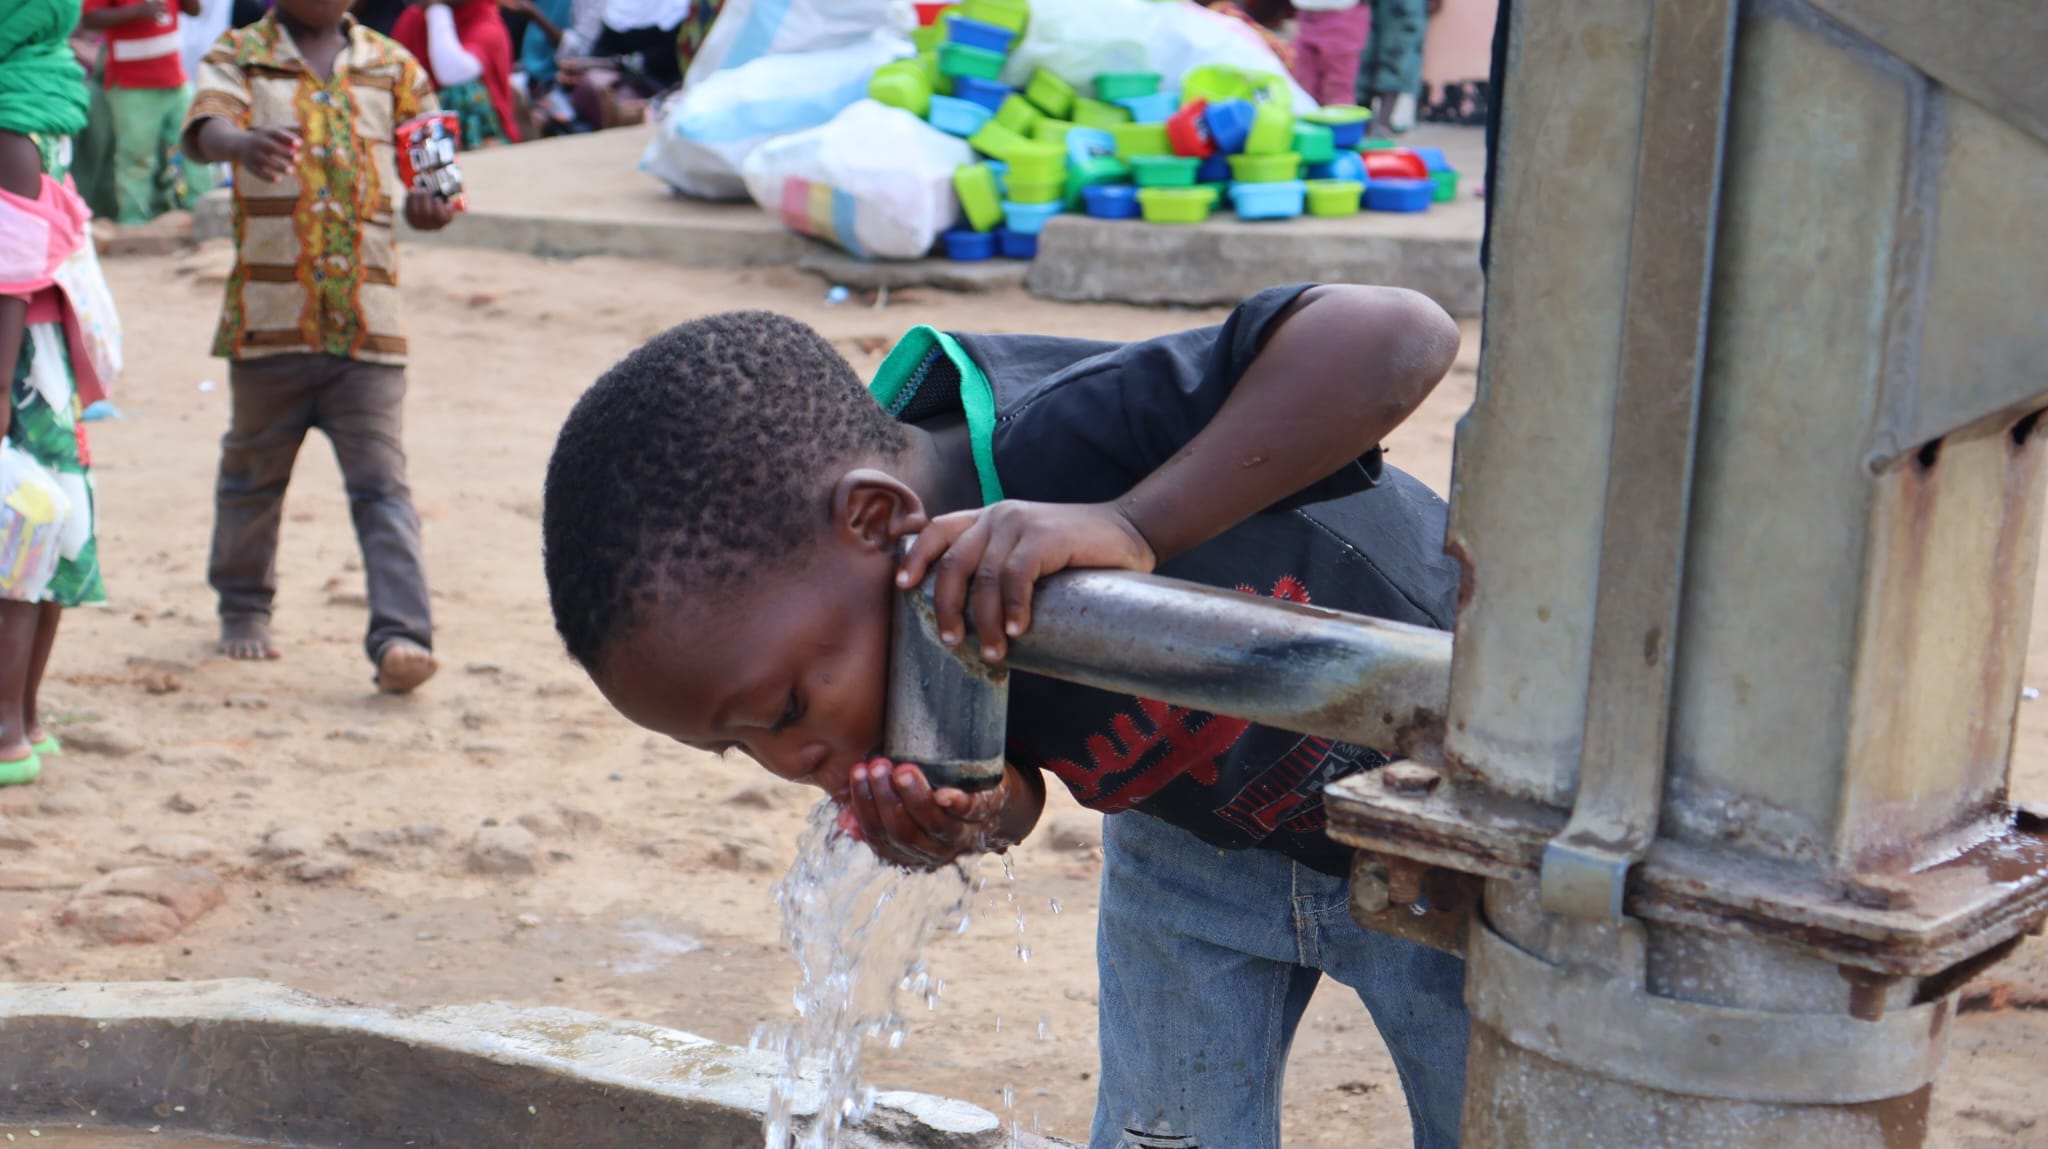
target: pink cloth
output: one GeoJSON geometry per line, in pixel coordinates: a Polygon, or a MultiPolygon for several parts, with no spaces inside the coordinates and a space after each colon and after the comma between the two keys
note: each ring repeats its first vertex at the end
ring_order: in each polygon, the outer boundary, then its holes
{"type": "Polygon", "coordinates": [[[96,366],[75,308],[57,281],[57,270],[89,241],[86,226],[92,214],[67,177],[62,183],[45,174],[36,199],[30,200],[0,188],[0,294],[23,299],[28,303],[26,323],[62,323],[71,354],[73,374],[81,403],[87,405],[107,396],[107,383],[96,366]]]}
{"type": "Polygon", "coordinates": [[[91,212],[71,187],[44,174],[37,199],[30,200],[0,188],[0,294],[27,299],[54,285],[56,269],[86,241],[85,226],[91,212]]]}
{"type": "Polygon", "coordinates": [[[1352,8],[1330,11],[1304,9],[1297,12],[1295,55],[1291,71],[1297,81],[1320,105],[1353,104],[1356,98],[1356,83],[1371,24],[1371,7],[1362,3],[1352,8]]]}

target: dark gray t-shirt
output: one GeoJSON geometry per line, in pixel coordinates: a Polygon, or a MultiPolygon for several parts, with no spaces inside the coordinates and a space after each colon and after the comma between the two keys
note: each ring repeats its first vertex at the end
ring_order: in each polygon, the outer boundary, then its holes
{"type": "MultiPolygon", "coordinates": [[[[1213,417],[1256,355],[1268,326],[1305,288],[1271,288],[1245,302],[1221,325],[1124,345],[1041,336],[912,333],[876,379],[876,395],[904,422],[965,412],[975,442],[986,496],[1069,503],[1113,501],[1169,459],[1213,417]]],[[[1011,682],[1008,749],[1012,762],[1056,775],[1084,806],[1109,812],[1135,809],[1186,829],[1219,848],[1272,848],[1327,873],[1344,874],[1350,851],[1326,838],[1322,791],[1327,782],[1385,761],[1371,750],[1022,673],[1011,682]]],[[[1422,484],[1383,462],[1377,448],[1336,474],[1159,568],[1167,577],[1436,628],[1452,624],[1459,572],[1443,551],[1446,505],[1422,484]]]]}

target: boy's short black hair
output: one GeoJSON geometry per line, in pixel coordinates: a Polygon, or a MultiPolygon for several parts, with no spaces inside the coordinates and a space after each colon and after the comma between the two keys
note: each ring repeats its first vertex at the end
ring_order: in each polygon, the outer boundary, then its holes
{"type": "Polygon", "coordinates": [[[643,608],[685,596],[729,591],[765,564],[794,553],[824,525],[818,502],[836,467],[867,456],[895,457],[908,442],[904,430],[870,396],[850,365],[819,332],[799,321],[764,310],[712,315],[673,327],[625,357],[577,401],[560,433],[546,474],[542,514],[544,563],[555,624],[570,654],[587,669],[596,670],[609,644],[635,624],[643,608]]]}

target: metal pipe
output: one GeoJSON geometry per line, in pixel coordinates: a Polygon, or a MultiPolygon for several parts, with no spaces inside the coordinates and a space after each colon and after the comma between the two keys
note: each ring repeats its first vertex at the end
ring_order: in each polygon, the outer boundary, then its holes
{"type": "MultiPolygon", "coordinates": [[[[1012,642],[1005,667],[1359,745],[1428,763],[1439,763],[1449,688],[1451,640],[1445,632],[1127,572],[1085,571],[1055,575],[1038,584],[1028,633],[1012,642]]],[[[1003,670],[986,667],[975,658],[976,641],[945,649],[936,639],[928,583],[898,603],[886,745],[891,754],[973,780],[999,777],[1003,711],[990,692],[1007,688],[1003,670]]]]}

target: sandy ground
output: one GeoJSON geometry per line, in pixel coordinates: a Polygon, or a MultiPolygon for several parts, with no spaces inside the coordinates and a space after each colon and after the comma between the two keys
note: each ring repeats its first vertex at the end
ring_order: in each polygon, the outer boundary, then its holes
{"type": "MultiPolygon", "coordinates": [[[[613,715],[559,650],[548,623],[537,551],[538,484],[554,430],[578,391],[636,341],[691,315],[743,305],[782,309],[821,326],[863,371],[912,323],[1131,339],[1210,320],[1212,314],[1053,305],[1018,294],[974,298],[904,290],[881,312],[855,302],[828,310],[820,282],[792,271],[702,272],[611,260],[558,263],[479,252],[414,249],[405,270],[416,346],[407,438],[435,583],[443,677],[411,699],[373,697],[360,652],[361,576],[337,473],[327,449],[309,445],[288,506],[278,625],[287,658],[263,667],[219,659],[204,571],[216,446],[227,413],[223,365],[206,358],[227,253],[215,246],[181,257],[121,259],[109,268],[129,326],[130,373],[118,397],[129,418],[95,428],[110,608],[74,614],[57,649],[49,695],[71,736],[106,748],[56,759],[40,785],[0,792],[0,809],[34,844],[0,854],[0,970],[15,980],[264,977],[319,993],[400,1005],[491,999],[572,1006],[744,1042],[758,1021],[786,1016],[794,968],[779,946],[769,887],[787,865],[810,798],[742,761],[712,759],[644,735],[613,715]],[[164,943],[113,946],[88,942],[56,923],[77,884],[156,854],[194,859],[225,882],[226,903],[164,943]],[[536,874],[472,873],[469,845],[478,828],[522,822],[539,836],[536,874]],[[313,855],[265,860],[257,848],[278,831],[313,855]]],[[[873,1065],[880,1082],[965,1097],[1002,1113],[1008,1085],[1022,1126],[1075,1139],[1085,1135],[1095,1068],[1093,933],[1097,875],[1092,817],[1066,803],[1053,808],[1063,847],[1036,840],[1018,851],[1014,892],[1026,912],[1030,962],[1020,964],[1011,913],[936,944],[931,964],[948,985],[935,1019],[873,1065]]],[[[1963,1016],[1937,1103],[1937,1144],[1975,1149],[2048,1145],[2048,1108],[2033,1089],[2048,1042],[2048,1004],[2048,959],[2037,941],[2015,968],[2014,1008],[1963,1016]]],[[[1288,1083],[1287,1142],[1298,1149],[1388,1149],[1409,1144],[1397,1082],[1363,1010],[1349,993],[1327,986],[1304,1022],[1288,1083]]],[[[1392,444],[1393,460],[1443,489],[1454,421],[1470,400],[1476,329],[1454,376],[1392,444]]],[[[2048,792],[2048,710],[2026,710],[2021,791],[2048,792]]]]}

